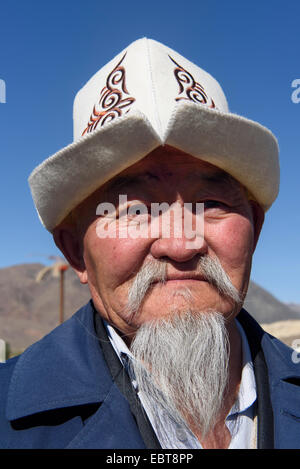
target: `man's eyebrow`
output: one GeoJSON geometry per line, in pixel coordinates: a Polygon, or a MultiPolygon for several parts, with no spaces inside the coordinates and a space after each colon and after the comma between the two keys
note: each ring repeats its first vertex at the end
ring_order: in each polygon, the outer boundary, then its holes
{"type": "MultiPolygon", "coordinates": [[[[124,187],[132,185],[142,185],[151,180],[153,181],[159,182],[160,180],[159,176],[149,171],[146,172],[125,175],[123,176],[118,176],[113,180],[108,183],[105,189],[107,193],[108,192],[117,190],[120,191],[124,187]]],[[[191,182],[195,183],[196,179],[199,183],[204,182],[214,184],[230,183],[233,187],[239,184],[233,177],[221,169],[213,170],[209,172],[199,169],[194,170],[185,178],[187,182],[191,182]]]]}
{"type": "Polygon", "coordinates": [[[158,177],[153,174],[149,172],[144,172],[146,173],[140,173],[128,175],[120,176],[118,177],[114,180],[109,183],[106,188],[107,191],[111,191],[122,188],[124,186],[126,186],[134,184],[142,184],[151,179],[157,179],[158,181],[158,177]]]}
{"type": "Polygon", "coordinates": [[[186,179],[188,180],[195,179],[195,178],[200,180],[198,181],[221,184],[220,183],[228,182],[232,184],[237,183],[237,181],[229,174],[220,169],[217,169],[211,172],[205,172],[201,170],[196,170],[191,173],[190,174],[186,179]]]}

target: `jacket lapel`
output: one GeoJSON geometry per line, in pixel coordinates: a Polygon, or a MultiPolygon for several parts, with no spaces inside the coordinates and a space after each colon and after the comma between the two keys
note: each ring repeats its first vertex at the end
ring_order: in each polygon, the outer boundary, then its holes
{"type": "Polygon", "coordinates": [[[99,314],[94,310],[95,320],[95,329],[103,351],[103,354],[113,379],[122,394],[126,399],[129,404],[130,408],[142,437],[147,449],[160,449],[161,447],[153,429],[145,413],[142,408],[140,401],[131,383],[128,375],[124,367],[117,356],[109,340],[102,320],[99,314]]]}
{"type": "Polygon", "coordinates": [[[262,337],[264,332],[245,310],[242,310],[237,318],[243,327],[246,334],[251,352],[254,370],[257,392],[257,412],[258,420],[257,443],[257,449],[271,449],[274,447],[273,416],[273,412],[270,397],[268,377],[268,372],[261,344],[262,337]]]}
{"type": "Polygon", "coordinates": [[[298,383],[293,384],[293,378],[287,378],[278,382],[274,388],[273,392],[274,398],[274,413],[275,427],[277,430],[275,434],[275,447],[281,449],[300,449],[300,419],[299,378],[298,379],[298,383]]]}
{"type": "Polygon", "coordinates": [[[91,417],[83,428],[69,444],[66,449],[145,449],[145,445],[132,414],[127,401],[116,386],[112,385],[111,389],[98,411],[91,417]]]}
{"type": "Polygon", "coordinates": [[[293,363],[293,350],[275,338],[266,333],[243,308],[237,318],[245,330],[251,351],[254,365],[254,369],[257,387],[258,401],[258,449],[280,448],[285,449],[293,448],[300,449],[300,373],[299,364],[293,363]]]}

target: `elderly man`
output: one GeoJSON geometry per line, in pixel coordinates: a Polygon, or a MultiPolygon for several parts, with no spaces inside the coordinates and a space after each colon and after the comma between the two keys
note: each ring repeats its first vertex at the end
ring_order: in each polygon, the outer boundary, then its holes
{"type": "Polygon", "coordinates": [[[43,162],[30,176],[31,189],[39,216],[83,284],[88,284],[92,300],[61,326],[0,369],[1,397],[0,446],[7,448],[130,448],[179,449],[224,448],[300,448],[300,412],[299,367],[292,359],[292,350],[264,332],[242,307],[249,281],[252,258],[266,212],[277,196],[279,181],[277,140],[267,129],[242,117],[229,113],[225,97],[218,83],[208,74],[172,50],[154,41],[142,39],[135,42],[92,77],[76,97],[74,105],[74,143],[43,162]]]}

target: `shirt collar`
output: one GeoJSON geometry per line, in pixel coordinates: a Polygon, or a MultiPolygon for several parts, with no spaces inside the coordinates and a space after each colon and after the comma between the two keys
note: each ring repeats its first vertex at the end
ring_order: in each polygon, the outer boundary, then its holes
{"type": "Polygon", "coordinates": [[[130,351],[125,343],[121,337],[116,331],[107,321],[103,319],[103,322],[106,329],[107,334],[112,345],[117,355],[122,363],[123,363],[122,355],[126,355],[132,359],[132,355],[130,351]]]}
{"type": "Polygon", "coordinates": [[[235,320],[236,325],[240,333],[242,344],[242,372],[240,385],[238,394],[237,399],[230,412],[229,415],[232,415],[236,413],[240,413],[244,412],[253,405],[257,398],[256,385],[254,370],[250,349],[246,335],[243,328],[237,320],[235,320]]]}

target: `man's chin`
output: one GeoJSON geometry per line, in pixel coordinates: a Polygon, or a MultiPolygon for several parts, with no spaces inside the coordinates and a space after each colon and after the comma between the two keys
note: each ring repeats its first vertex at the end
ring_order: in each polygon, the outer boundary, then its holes
{"type": "Polygon", "coordinates": [[[157,321],[170,318],[177,314],[184,316],[188,314],[207,314],[217,312],[223,316],[228,321],[234,318],[241,308],[241,306],[229,300],[217,298],[213,298],[209,300],[197,301],[190,293],[185,290],[178,291],[171,297],[152,298],[144,304],[140,310],[133,315],[131,325],[135,325],[139,327],[143,324],[153,321],[157,321]]]}

